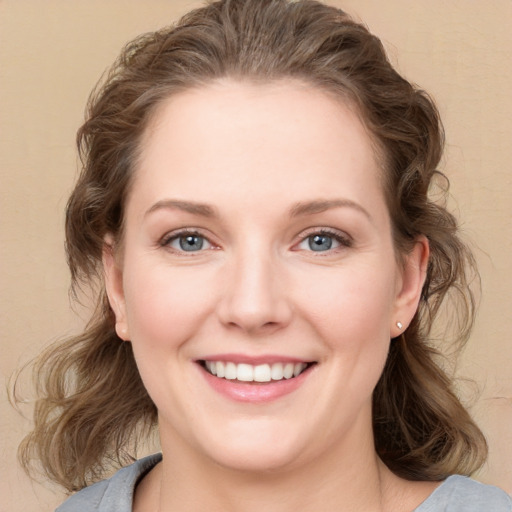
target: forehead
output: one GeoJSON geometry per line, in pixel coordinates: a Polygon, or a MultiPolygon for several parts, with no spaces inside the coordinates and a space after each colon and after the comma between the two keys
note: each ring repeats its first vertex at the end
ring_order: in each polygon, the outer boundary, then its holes
{"type": "Polygon", "coordinates": [[[348,98],[348,94],[343,95],[304,81],[286,78],[266,82],[225,78],[213,81],[208,84],[194,87],[172,94],[157,106],[144,133],[142,144],[143,149],[149,145],[155,133],[164,126],[168,130],[174,123],[177,127],[176,132],[182,133],[186,125],[192,127],[196,136],[200,136],[213,124],[218,127],[228,125],[249,128],[267,127],[271,124],[283,127],[287,123],[292,123],[308,137],[308,126],[311,132],[318,129],[318,124],[337,124],[341,121],[352,123],[351,132],[368,137],[370,143],[373,135],[365,128],[359,109],[348,98]]]}
{"type": "Polygon", "coordinates": [[[381,173],[373,143],[356,110],[352,105],[312,85],[292,80],[283,80],[270,83],[252,83],[223,80],[172,95],[158,107],[142,138],[141,151],[132,191],[155,196],[164,192],[155,181],[165,181],[176,190],[185,194],[205,195],[200,199],[206,200],[220,184],[226,199],[246,195],[249,200],[252,196],[256,182],[260,188],[268,185],[267,193],[286,190],[290,196],[299,195],[309,186],[317,195],[328,197],[334,184],[351,176],[351,194],[363,195],[363,189],[380,187],[381,173]],[[210,186],[201,186],[210,181],[210,186]]]}

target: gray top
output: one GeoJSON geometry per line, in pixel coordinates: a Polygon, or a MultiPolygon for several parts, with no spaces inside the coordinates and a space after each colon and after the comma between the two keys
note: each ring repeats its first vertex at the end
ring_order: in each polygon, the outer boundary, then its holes
{"type": "MultiPolygon", "coordinates": [[[[162,459],[161,454],[155,454],[137,461],[133,464],[120,470],[111,478],[97,483],[80,491],[72,496],[59,507],[55,512],[132,512],[133,492],[138,481],[162,459]]],[[[447,479],[417,508],[412,512],[512,512],[512,498],[497,487],[485,485],[463,476],[455,475],[447,479]]]]}

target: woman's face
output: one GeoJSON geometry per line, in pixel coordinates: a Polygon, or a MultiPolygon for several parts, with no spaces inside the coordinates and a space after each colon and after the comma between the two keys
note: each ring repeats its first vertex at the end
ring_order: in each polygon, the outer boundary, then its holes
{"type": "Polygon", "coordinates": [[[398,265],[392,242],[390,220],[381,185],[381,170],[368,135],[353,110],[313,87],[290,81],[259,85],[226,81],[171,96],[160,108],[144,137],[141,156],[127,205],[123,253],[114,259],[107,247],[104,257],[109,297],[116,314],[118,335],[131,342],[143,381],[158,410],[162,443],[175,451],[239,469],[280,469],[372,444],[371,395],[384,366],[391,337],[399,335],[398,320],[406,327],[416,309],[428,249],[423,241],[398,265]]]}

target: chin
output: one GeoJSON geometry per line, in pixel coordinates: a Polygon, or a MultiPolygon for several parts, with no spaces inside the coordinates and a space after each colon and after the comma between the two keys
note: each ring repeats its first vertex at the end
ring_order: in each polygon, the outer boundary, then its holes
{"type": "Polygon", "coordinates": [[[210,438],[207,446],[203,446],[204,453],[217,464],[224,468],[242,472],[255,472],[259,473],[280,471],[293,467],[298,461],[304,450],[304,443],[300,442],[300,435],[293,435],[288,427],[286,432],[279,428],[264,428],[259,424],[259,428],[251,428],[244,431],[237,427],[236,433],[224,431],[223,435],[215,439],[210,438]]]}
{"type": "Polygon", "coordinates": [[[274,473],[284,471],[290,469],[297,464],[298,453],[274,447],[254,447],[254,448],[230,449],[223,452],[210,455],[218,465],[228,470],[244,473],[274,473]]]}

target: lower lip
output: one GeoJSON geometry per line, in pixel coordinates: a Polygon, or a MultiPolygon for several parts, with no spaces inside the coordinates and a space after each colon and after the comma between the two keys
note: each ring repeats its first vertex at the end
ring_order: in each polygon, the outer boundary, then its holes
{"type": "Polygon", "coordinates": [[[208,372],[202,367],[200,367],[201,372],[209,385],[217,392],[235,401],[253,403],[262,403],[274,401],[295,391],[305,382],[311,372],[311,367],[303,371],[299,376],[289,379],[285,379],[277,381],[271,381],[267,383],[243,382],[216,377],[208,372]]]}

